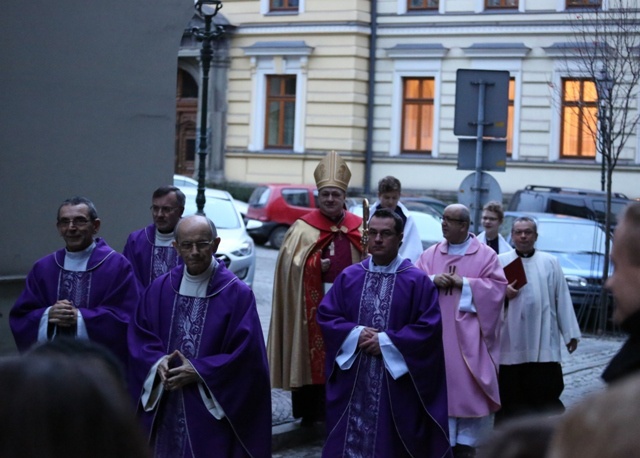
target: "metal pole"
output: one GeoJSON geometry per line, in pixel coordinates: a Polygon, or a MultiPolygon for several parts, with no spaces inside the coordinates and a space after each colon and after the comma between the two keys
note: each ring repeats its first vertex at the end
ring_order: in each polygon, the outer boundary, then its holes
{"type": "Polygon", "coordinates": [[[475,196],[473,224],[476,235],[480,232],[480,228],[482,197],[481,193],[483,192],[482,185],[482,164],[483,142],[485,119],[485,109],[486,87],[487,83],[482,80],[476,83],[479,87],[478,96],[478,121],[477,125],[476,142],[475,180],[474,189],[475,196]]]}
{"type": "Polygon", "coordinates": [[[364,179],[364,194],[368,196],[371,191],[372,159],[373,155],[372,147],[373,141],[373,130],[375,102],[375,70],[377,43],[377,0],[371,0],[371,32],[370,39],[368,83],[367,129],[366,136],[365,168],[364,179]]]}
{"type": "Polygon", "coordinates": [[[602,113],[600,116],[600,131],[601,153],[601,191],[605,191],[605,178],[606,162],[607,146],[606,135],[607,129],[606,125],[607,119],[607,109],[606,102],[602,100],[601,105],[601,109],[602,113]]]}
{"type": "Polygon", "coordinates": [[[212,16],[204,15],[205,23],[204,38],[202,42],[201,55],[202,74],[201,83],[201,108],[199,146],[198,155],[199,159],[198,168],[198,190],[196,199],[197,209],[197,214],[204,215],[204,207],[206,202],[205,193],[206,166],[207,146],[207,132],[208,106],[209,72],[213,54],[211,42],[211,34],[212,16]]]}

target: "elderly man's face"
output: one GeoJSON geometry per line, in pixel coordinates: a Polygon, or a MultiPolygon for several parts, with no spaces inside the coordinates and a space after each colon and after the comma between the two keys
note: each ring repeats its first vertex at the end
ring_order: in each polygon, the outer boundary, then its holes
{"type": "Polygon", "coordinates": [[[320,211],[326,216],[331,219],[336,219],[342,215],[344,208],[346,198],[346,194],[342,189],[335,187],[322,187],[318,193],[318,206],[320,211]]]}
{"type": "Polygon", "coordinates": [[[190,275],[198,275],[204,272],[211,264],[212,258],[216,251],[220,242],[220,238],[213,238],[210,226],[204,218],[192,217],[183,221],[178,228],[177,238],[174,242],[174,246],[178,251],[186,266],[190,275]]]}
{"type": "Polygon", "coordinates": [[[180,219],[185,208],[179,205],[175,192],[171,192],[163,196],[152,199],[152,206],[151,208],[153,221],[157,229],[162,233],[171,233],[180,219]]]}
{"type": "Polygon", "coordinates": [[[58,216],[57,227],[60,234],[64,240],[68,251],[73,252],[81,251],[90,246],[93,241],[94,236],[98,231],[100,227],[100,220],[98,219],[92,221],[89,215],[89,208],[83,203],[78,205],[65,205],[60,208],[58,216]]]}
{"type": "Polygon", "coordinates": [[[640,283],[640,266],[632,262],[632,258],[635,254],[630,251],[631,244],[633,233],[630,229],[629,223],[624,220],[616,227],[611,255],[611,259],[614,269],[613,273],[608,279],[606,283],[606,288],[612,292],[614,299],[613,322],[619,324],[632,314],[640,309],[640,297],[637,291],[637,287],[640,283]]]}
{"type": "Polygon", "coordinates": [[[444,212],[442,222],[442,230],[444,238],[450,243],[457,244],[464,242],[468,235],[469,223],[462,219],[462,211],[458,208],[448,206],[444,212]]]}

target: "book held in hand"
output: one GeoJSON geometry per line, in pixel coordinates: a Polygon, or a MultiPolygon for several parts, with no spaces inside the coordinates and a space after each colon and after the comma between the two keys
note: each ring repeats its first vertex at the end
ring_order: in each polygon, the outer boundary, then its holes
{"type": "Polygon", "coordinates": [[[516,281],[514,287],[517,289],[523,288],[522,287],[527,284],[526,274],[525,273],[524,268],[521,257],[517,256],[516,259],[504,267],[504,272],[509,285],[515,281],[516,281]]]}

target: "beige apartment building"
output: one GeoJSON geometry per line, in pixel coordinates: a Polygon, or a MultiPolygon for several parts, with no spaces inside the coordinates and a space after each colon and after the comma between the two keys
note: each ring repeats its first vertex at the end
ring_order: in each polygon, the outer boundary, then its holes
{"type": "MultiPolygon", "coordinates": [[[[352,187],[375,190],[378,179],[389,174],[399,177],[407,190],[418,191],[456,191],[470,170],[458,170],[458,137],[453,133],[458,69],[507,71],[509,75],[509,106],[506,172],[491,172],[505,194],[529,184],[600,189],[602,167],[595,141],[575,119],[598,111],[594,83],[577,62],[567,57],[566,47],[575,41],[572,17],[609,8],[609,0],[354,0],[224,0],[223,15],[232,27],[228,42],[226,80],[226,106],[223,149],[225,180],[259,183],[270,182],[313,183],[312,173],[320,155],[331,149],[344,155],[353,171],[352,187]]],[[[632,197],[640,196],[635,184],[640,168],[640,145],[636,134],[629,139],[614,174],[614,190],[632,197]]],[[[635,98],[630,104],[633,119],[639,102],[635,98]]],[[[191,76],[198,77],[192,52],[191,76]]]]}

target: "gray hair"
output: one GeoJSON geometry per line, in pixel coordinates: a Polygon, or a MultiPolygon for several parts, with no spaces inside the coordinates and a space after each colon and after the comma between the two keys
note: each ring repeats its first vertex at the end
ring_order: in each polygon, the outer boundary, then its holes
{"type": "Polygon", "coordinates": [[[57,218],[59,218],[61,208],[66,206],[87,205],[89,212],[89,218],[94,222],[98,217],[97,211],[95,206],[92,201],[87,198],[79,196],[76,196],[71,198],[64,200],[58,209],[57,214],[57,218]]]}
{"type": "Polygon", "coordinates": [[[535,233],[537,234],[537,222],[532,217],[526,216],[519,216],[521,217],[517,217],[513,222],[512,228],[512,232],[514,227],[516,223],[523,222],[532,223],[534,228],[535,233]]]}
{"type": "Polygon", "coordinates": [[[185,194],[176,186],[161,186],[155,190],[152,196],[152,199],[163,197],[171,192],[175,193],[176,199],[179,206],[184,207],[186,200],[185,194]]]}

